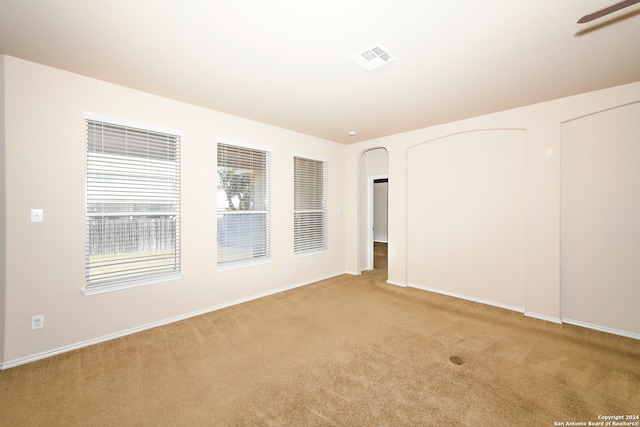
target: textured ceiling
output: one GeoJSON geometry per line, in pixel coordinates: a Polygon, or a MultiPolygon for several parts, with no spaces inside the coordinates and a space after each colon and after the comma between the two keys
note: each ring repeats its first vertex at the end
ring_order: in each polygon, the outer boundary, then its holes
{"type": "Polygon", "coordinates": [[[467,0],[445,1],[408,0],[225,0],[108,0],[0,0],[0,53],[24,59],[342,143],[355,142],[640,80],[640,4],[587,24],[575,23],[581,16],[610,4],[612,0],[467,0]],[[399,59],[369,73],[349,59],[352,55],[379,42],[399,59]],[[359,132],[354,138],[347,135],[350,129],[359,132]]]}

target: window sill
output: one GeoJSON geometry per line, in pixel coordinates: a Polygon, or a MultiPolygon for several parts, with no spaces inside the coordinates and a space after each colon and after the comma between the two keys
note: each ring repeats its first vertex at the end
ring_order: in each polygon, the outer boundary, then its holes
{"type": "Polygon", "coordinates": [[[127,289],[144,286],[170,281],[179,280],[185,275],[182,273],[175,273],[173,274],[165,275],[157,277],[123,283],[100,286],[92,288],[82,288],[82,292],[87,296],[122,290],[127,289]]]}
{"type": "Polygon", "coordinates": [[[303,252],[304,253],[294,254],[295,259],[296,258],[299,258],[328,253],[330,252],[330,249],[320,249],[322,250],[303,252]]]}
{"type": "Polygon", "coordinates": [[[227,264],[225,265],[217,266],[216,271],[221,272],[219,271],[224,271],[231,270],[258,265],[270,263],[273,261],[272,258],[264,258],[259,260],[253,261],[240,262],[227,264]]]}

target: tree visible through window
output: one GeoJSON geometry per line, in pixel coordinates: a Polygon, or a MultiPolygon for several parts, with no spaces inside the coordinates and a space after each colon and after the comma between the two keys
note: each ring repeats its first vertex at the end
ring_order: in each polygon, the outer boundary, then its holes
{"type": "Polygon", "coordinates": [[[326,162],[298,157],[294,157],[294,254],[303,254],[327,249],[327,219],[326,196],[326,162]]]}
{"type": "Polygon", "coordinates": [[[270,257],[269,242],[268,176],[268,152],[260,150],[221,143],[217,144],[218,199],[218,265],[221,266],[264,259],[270,257]]]}
{"type": "Polygon", "coordinates": [[[180,240],[179,236],[180,204],[179,136],[155,132],[87,119],[86,227],[86,288],[92,289],[116,285],[126,285],[173,276],[180,272],[180,240]]]}

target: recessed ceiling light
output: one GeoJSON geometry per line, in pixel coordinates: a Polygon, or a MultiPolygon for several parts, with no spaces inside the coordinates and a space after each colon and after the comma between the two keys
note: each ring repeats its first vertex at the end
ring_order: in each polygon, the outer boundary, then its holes
{"type": "Polygon", "coordinates": [[[382,66],[394,61],[398,58],[380,44],[376,44],[353,55],[351,59],[356,63],[363,67],[367,71],[371,71],[382,66]]]}
{"type": "Polygon", "coordinates": [[[349,132],[348,135],[350,136],[354,136],[358,133],[357,132],[353,130],[349,132]]]}

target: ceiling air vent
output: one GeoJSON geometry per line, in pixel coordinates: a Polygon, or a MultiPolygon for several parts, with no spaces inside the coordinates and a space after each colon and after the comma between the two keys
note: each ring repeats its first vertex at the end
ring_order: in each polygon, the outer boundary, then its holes
{"type": "Polygon", "coordinates": [[[367,49],[357,53],[351,57],[353,61],[363,67],[367,71],[371,71],[398,59],[380,44],[376,44],[367,49]]]}

